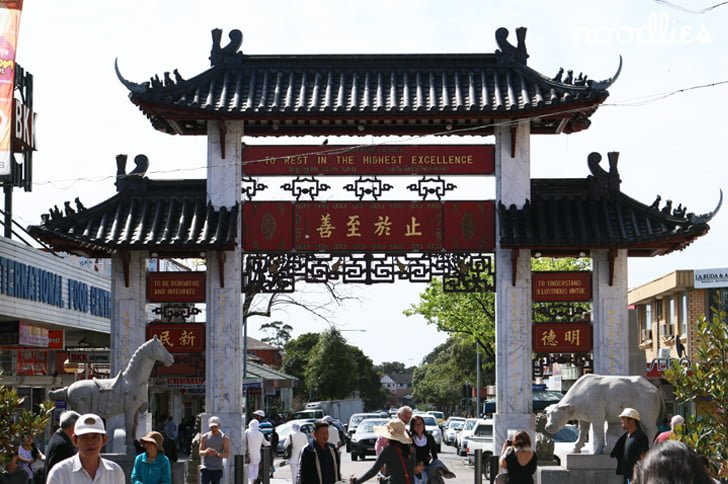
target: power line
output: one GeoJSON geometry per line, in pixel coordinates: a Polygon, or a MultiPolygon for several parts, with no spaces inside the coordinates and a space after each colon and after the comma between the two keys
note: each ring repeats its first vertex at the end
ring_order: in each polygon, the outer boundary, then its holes
{"type": "Polygon", "coordinates": [[[673,8],[687,13],[696,14],[704,14],[717,8],[728,4],[728,0],[713,5],[705,8],[695,10],[687,8],[667,0],[652,0],[659,4],[673,8]]]}
{"type": "MultiPolygon", "coordinates": [[[[339,147],[333,147],[329,148],[312,146],[312,151],[301,155],[313,156],[331,154],[337,154],[362,148],[406,143],[420,140],[425,137],[450,136],[457,134],[466,135],[471,132],[475,132],[490,128],[501,127],[511,127],[522,121],[540,118],[540,114],[523,118],[501,121],[469,127],[453,129],[424,135],[411,136],[407,138],[371,144],[354,144],[343,149],[339,147]]],[[[697,90],[719,86],[728,84],[728,80],[714,82],[687,87],[664,92],[640,96],[613,103],[602,103],[603,107],[635,107],[647,105],[675,95],[697,90]]],[[[59,190],[64,191],[71,189],[77,183],[83,181],[94,183],[103,182],[116,179],[117,175],[110,175],[92,178],[78,178],[33,182],[34,186],[50,185],[59,190]],[[66,186],[59,185],[67,182],[66,186]]],[[[203,170],[209,167],[221,167],[230,166],[233,162],[227,162],[214,165],[206,165],[189,168],[178,168],[166,170],[155,170],[147,172],[148,175],[179,173],[199,170],[203,170]]],[[[562,115],[583,111],[582,107],[554,112],[549,115],[562,115]]],[[[246,165],[265,162],[265,159],[245,160],[246,165]]],[[[728,4],[727,0],[722,4],[728,4]]]]}

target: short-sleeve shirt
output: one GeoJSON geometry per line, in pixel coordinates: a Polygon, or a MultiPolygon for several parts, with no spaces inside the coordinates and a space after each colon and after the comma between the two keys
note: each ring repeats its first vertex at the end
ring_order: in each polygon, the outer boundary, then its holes
{"type": "Polygon", "coordinates": [[[112,461],[102,458],[93,480],[82,466],[79,455],[77,454],[55,465],[51,470],[46,481],[47,484],[126,484],[126,478],[124,473],[120,466],[112,461]]]}

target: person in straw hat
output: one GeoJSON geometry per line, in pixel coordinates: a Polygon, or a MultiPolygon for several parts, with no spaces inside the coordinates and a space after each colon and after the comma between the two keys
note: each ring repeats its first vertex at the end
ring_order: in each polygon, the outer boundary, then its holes
{"type": "Polygon", "coordinates": [[[159,432],[153,430],[140,439],[140,443],[146,451],[136,456],[131,476],[131,484],[171,484],[171,465],[169,460],[163,451],[164,436],[159,432]]]}
{"type": "Polygon", "coordinates": [[[415,453],[412,447],[412,440],[406,431],[405,425],[400,419],[389,421],[386,426],[374,426],[375,434],[388,440],[388,444],[382,450],[372,467],[358,478],[351,476],[349,484],[359,484],[368,480],[375,476],[384,465],[389,473],[389,484],[414,484],[415,474],[415,453]]]}
{"type": "Polygon", "coordinates": [[[640,413],[635,409],[627,407],[619,415],[621,427],[626,431],[616,442],[610,456],[617,459],[617,466],[616,473],[623,476],[623,480],[624,484],[628,484],[632,478],[633,470],[636,464],[649,449],[649,440],[640,425],[640,413]]]}

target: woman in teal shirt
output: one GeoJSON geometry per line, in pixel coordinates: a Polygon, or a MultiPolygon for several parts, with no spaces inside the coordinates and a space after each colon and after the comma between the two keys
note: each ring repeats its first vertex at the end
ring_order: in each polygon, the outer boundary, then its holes
{"type": "Polygon", "coordinates": [[[171,467],[169,459],[163,454],[163,446],[164,438],[160,432],[152,431],[140,439],[141,445],[145,448],[145,452],[137,455],[131,476],[131,484],[171,484],[171,467]]]}

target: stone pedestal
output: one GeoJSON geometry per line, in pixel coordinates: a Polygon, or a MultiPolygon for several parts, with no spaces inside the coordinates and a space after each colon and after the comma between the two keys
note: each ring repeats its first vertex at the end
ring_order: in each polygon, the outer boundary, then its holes
{"type": "Polygon", "coordinates": [[[585,483],[596,484],[623,484],[622,476],[616,474],[616,460],[605,454],[594,455],[588,454],[567,454],[561,467],[538,467],[536,475],[538,484],[581,484],[585,483]]]}

